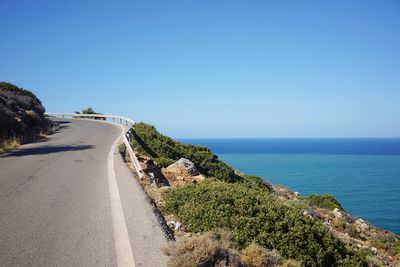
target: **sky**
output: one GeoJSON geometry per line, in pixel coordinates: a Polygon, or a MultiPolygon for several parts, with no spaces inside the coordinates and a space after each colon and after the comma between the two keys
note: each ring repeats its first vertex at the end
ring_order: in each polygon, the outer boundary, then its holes
{"type": "Polygon", "coordinates": [[[185,0],[179,1],[85,1],[0,0],[1,23],[0,30],[2,37],[0,44],[0,81],[7,81],[34,92],[42,101],[48,112],[72,112],[91,107],[104,114],[120,115],[155,125],[164,134],[180,138],[328,137],[400,137],[400,1],[354,1],[356,0],[322,1],[185,0]]]}

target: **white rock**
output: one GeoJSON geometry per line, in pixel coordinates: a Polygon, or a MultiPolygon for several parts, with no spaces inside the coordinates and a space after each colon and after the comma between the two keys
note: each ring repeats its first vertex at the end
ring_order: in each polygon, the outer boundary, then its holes
{"type": "Polygon", "coordinates": [[[300,196],[300,193],[296,191],[293,193],[297,196],[300,196]]]}
{"type": "Polygon", "coordinates": [[[189,173],[194,176],[199,175],[199,173],[193,162],[190,161],[190,160],[183,158],[181,158],[176,162],[170,165],[166,168],[167,170],[170,168],[180,168],[188,170],[189,173]]]}
{"type": "Polygon", "coordinates": [[[342,218],[343,216],[341,212],[340,212],[338,208],[335,208],[333,211],[334,216],[338,218],[342,218]]]}
{"type": "Polygon", "coordinates": [[[175,225],[175,229],[174,227],[175,230],[180,230],[182,226],[182,224],[181,223],[177,221],[175,225]]]}

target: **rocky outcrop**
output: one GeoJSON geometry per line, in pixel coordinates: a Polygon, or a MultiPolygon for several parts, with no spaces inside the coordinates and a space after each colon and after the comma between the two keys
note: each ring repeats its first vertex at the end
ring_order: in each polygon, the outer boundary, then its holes
{"type": "Polygon", "coordinates": [[[3,139],[18,138],[22,139],[48,133],[56,127],[56,124],[45,118],[44,114],[45,110],[40,100],[31,92],[9,83],[0,82],[0,141],[3,139]]]}
{"type": "Polygon", "coordinates": [[[337,208],[332,209],[322,208],[311,204],[298,194],[287,188],[280,186],[273,186],[274,196],[288,205],[304,208],[303,214],[314,220],[319,220],[340,240],[351,250],[363,251],[367,254],[371,254],[367,258],[370,266],[400,266],[400,254],[396,248],[400,243],[399,237],[392,233],[375,227],[369,224],[361,218],[357,218],[352,216],[344,210],[337,208]]]}
{"type": "Polygon", "coordinates": [[[200,174],[194,164],[190,160],[183,158],[181,158],[176,162],[172,164],[165,169],[170,170],[175,169],[186,170],[191,175],[196,176],[200,174]]]}
{"type": "Polygon", "coordinates": [[[202,174],[201,176],[193,163],[187,159],[181,157],[181,159],[167,167],[162,169],[162,173],[164,177],[168,180],[169,184],[173,187],[192,183],[196,183],[206,178],[202,174]]]}

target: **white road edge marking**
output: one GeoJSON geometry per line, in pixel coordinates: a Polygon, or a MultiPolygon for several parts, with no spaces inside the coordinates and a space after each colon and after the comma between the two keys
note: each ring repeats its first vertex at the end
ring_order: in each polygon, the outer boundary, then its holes
{"type": "Polygon", "coordinates": [[[115,247],[117,259],[117,265],[120,267],[131,266],[135,266],[132,250],[128,233],[124,214],[121,201],[114,168],[114,154],[115,148],[118,142],[121,138],[125,132],[124,128],[120,126],[123,130],[122,135],[118,137],[111,147],[108,157],[108,180],[109,186],[111,207],[114,236],[115,247]]]}

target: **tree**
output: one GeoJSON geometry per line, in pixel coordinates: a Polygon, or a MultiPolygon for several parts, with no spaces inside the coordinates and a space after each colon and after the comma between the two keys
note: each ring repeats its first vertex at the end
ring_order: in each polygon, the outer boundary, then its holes
{"type": "Polygon", "coordinates": [[[85,109],[83,109],[81,113],[84,114],[100,114],[102,113],[98,113],[93,110],[93,108],[89,107],[85,109]]]}

